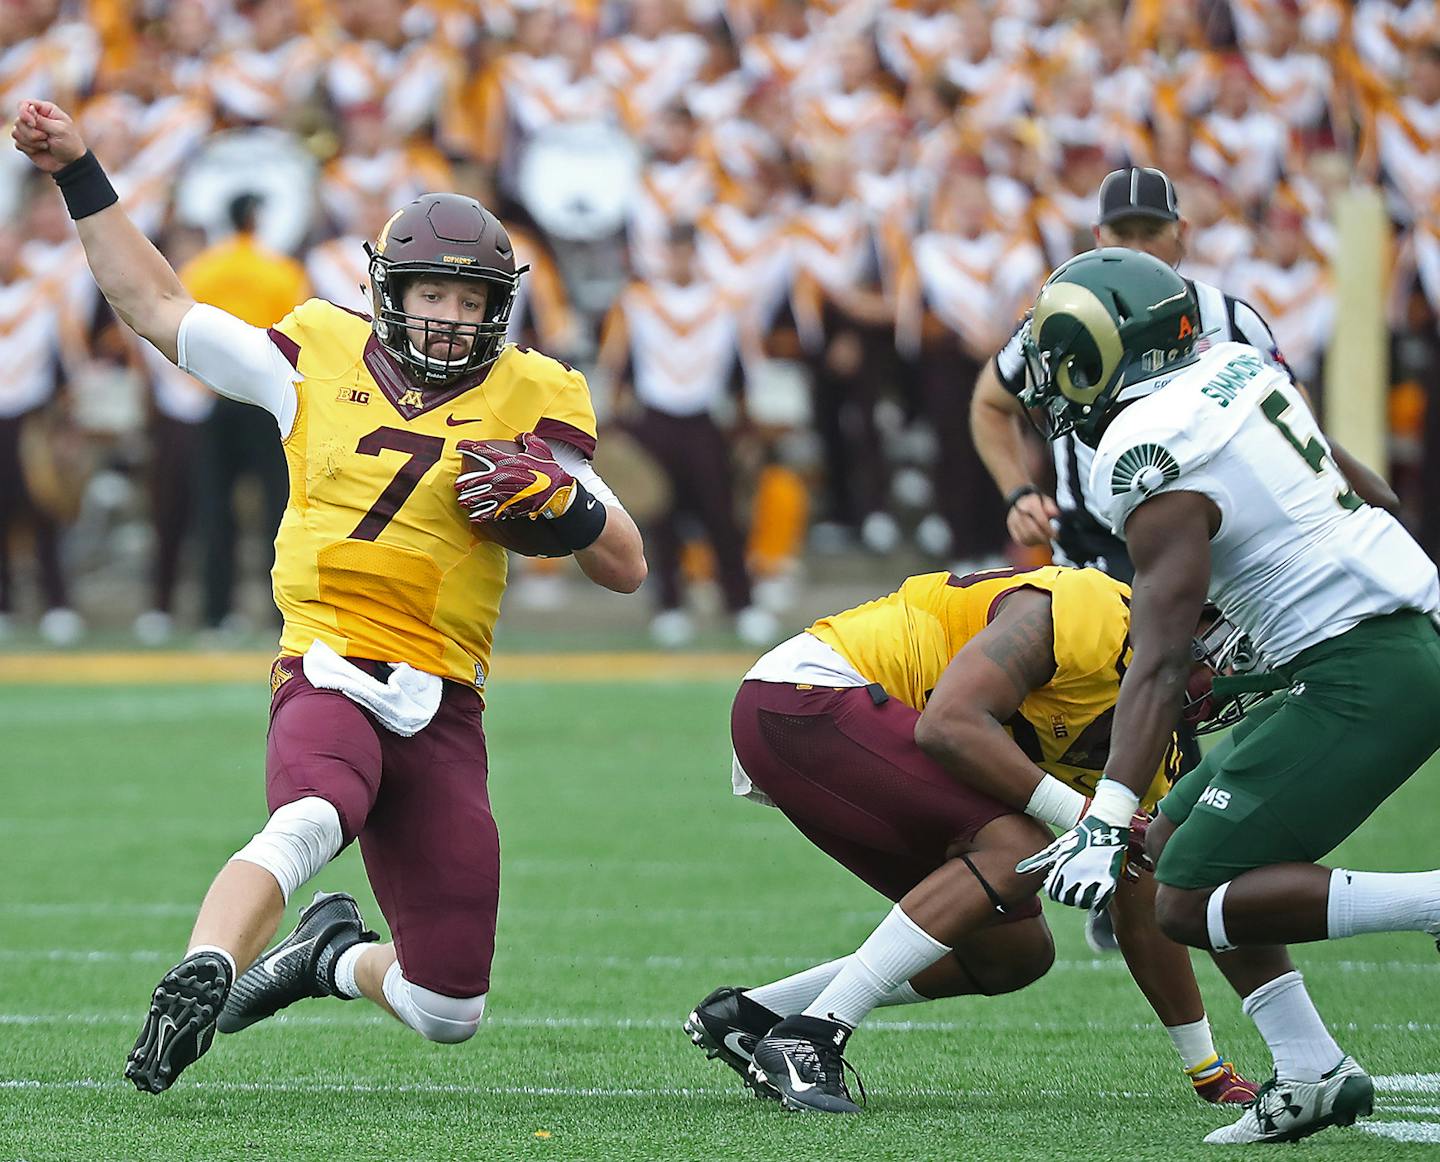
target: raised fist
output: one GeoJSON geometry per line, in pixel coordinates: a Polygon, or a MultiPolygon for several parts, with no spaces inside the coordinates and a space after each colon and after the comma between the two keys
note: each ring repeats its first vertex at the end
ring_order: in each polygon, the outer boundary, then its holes
{"type": "Polygon", "coordinates": [[[57,105],[49,101],[26,99],[20,102],[17,117],[11,132],[16,148],[26,155],[36,167],[44,172],[52,174],[85,155],[87,148],[70,116],[57,105]]]}

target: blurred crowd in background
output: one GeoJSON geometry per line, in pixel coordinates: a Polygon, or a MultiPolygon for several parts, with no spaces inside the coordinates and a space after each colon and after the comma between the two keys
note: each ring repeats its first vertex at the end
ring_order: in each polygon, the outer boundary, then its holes
{"type": "MultiPolygon", "coordinates": [[[[1006,542],[1003,506],[971,447],[966,418],[972,386],[1051,268],[1090,245],[1100,179],[1120,164],[1156,165],[1173,177],[1189,233],[1184,272],[1250,301],[1270,323],[1293,370],[1324,401],[1324,350],[1334,330],[1332,199],[1354,182],[1380,185],[1396,230],[1391,298],[1391,473],[1426,548],[1440,550],[1440,408],[1424,406],[1440,386],[1440,14],[1427,0],[616,0],[0,0],[0,96],[10,116],[21,96],[53,99],[73,111],[132,215],[171,259],[194,294],[265,326],[312,293],[367,313],[365,242],[400,204],[428,189],[475,195],[508,223],[526,275],[513,337],[588,371],[602,423],[600,469],[644,521],[653,562],[658,634],[670,645],[688,637],[685,584],[715,578],[728,608],[782,607],[808,553],[907,550],[944,567],[994,563],[1017,551],[1006,542]],[[705,455],[666,462],[666,424],[703,417],[722,435],[705,455]]],[[[179,621],[220,633],[239,624],[237,584],[260,586],[286,483],[269,417],[213,397],[119,327],[98,297],[54,186],[6,149],[0,178],[0,630],[21,609],[56,643],[76,640],[88,622],[131,620],[141,641],[163,642],[174,629],[182,577],[198,594],[179,621]],[[76,612],[71,578],[108,569],[146,574],[144,594],[76,612]]],[[[564,577],[527,561],[522,581],[538,594],[564,577]]]]}

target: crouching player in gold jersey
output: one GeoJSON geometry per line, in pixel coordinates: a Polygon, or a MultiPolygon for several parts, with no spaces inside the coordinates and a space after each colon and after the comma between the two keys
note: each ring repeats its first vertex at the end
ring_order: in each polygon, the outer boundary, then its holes
{"type": "Polygon", "coordinates": [[[369,267],[374,320],[318,299],[307,302],[266,332],[190,298],[165,260],[130,221],[67,113],[48,102],[24,101],[12,134],[19,149],[60,184],[98,286],[122,320],[174,362],[224,395],[263,406],[275,416],[290,471],[290,497],[275,547],[274,596],[284,618],[280,655],[271,672],[272,703],[266,762],[267,824],[218,872],[200,909],[184,959],[162,977],[124,1072],[141,1091],[162,1092],[208,1048],[217,1029],[235,1032],[306,996],[366,997],[433,1042],[461,1042],[473,1035],[484,1011],[494,947],[499,874],[498,836],[489,803],[481,700],[507,566],[495,518],[545,521],[548,544],[573,553],[590,580],[614,591],[633,592],[646,575],[640,538],[633,523],[590,465],[597,430],[584,377],[556,360],[503,344],[519,274],[505,229],[479,202],[454,194],[429,194],[397,211],[374,244],[369,267]],[[377,943],[348,894],[317,894],[295,931],[263,955],[291,895],[356,838],[394,943],[377,943]]]}
{"type": "MultiPolygon", "coordinates": [[[[685,1025],[695,1043],[736,1070],[758,1091],[796,1109],[854,1113],[858,1108],[845,1083],[842,1051],[852,1031],[873,1007],[968,994],[994,995],[1026,987],[1049,970],[1054,949],[1036,897],[1043,880],[1017,873],[1010,854],[1033,851],[1051,838],[1042,823],[1069,828],[1085,812],[1109,750],[1111,718],[1129,653],[1129,588],[1097,570],[1049,567],[1021,573],[1006,569],[964,576],[940,573],[912,577],[890,596],[821,620],[761,658],[746,676],[733,707],[734,791],[777,806],[814,844],[897,904],[856,953],[761,987],[717,989],[697,1006],[685,1025]]],[[[1117,934],[1132,975],[1166,1028],[1198,1095],[1212,1102],[1248,1102],[1256,1092],[1215,1050],[1187,950],[1163,937],[1155,921],[1153,880],[1136,863],[1116,902],[1117,934]]],[[[1178,765],[1174,747],[1141,805],[1152,812],[1178,765]]]]}

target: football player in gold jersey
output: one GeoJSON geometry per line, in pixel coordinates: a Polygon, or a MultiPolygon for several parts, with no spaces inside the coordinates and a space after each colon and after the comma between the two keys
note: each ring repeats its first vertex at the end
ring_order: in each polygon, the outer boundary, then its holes
{"type": "MultiPolygon", "coordinates": [[[[815,845],[897,903],[856,953],[755,989],[719,988],[698,1005],[685,1025],[694,1042],[745,1076],[749,1085],[791,1107],[851,1113],[858,1109],[844,1084],[842,1050],[852,1030],[873,1007],[967,994],[991,995],[1021,989],[1048,971],[1054,951],[1036,896],[1041,880],[1018,874],[1009,856],[1049,841],[1043,822],[1068,828],[1084,813],[1108,753],[1113,710],[1129,655],[1129,589],[1101,572],[1051,566],[1021,573],[1008,569],[962,576],[940,573],[912,577],[891,595],[817,622],[760,659],[746,676],[733,708],[734,791],[778,806],[815,845]]],[[[1256,1093],[1215,1051],[1187,950],[1163,937],[1154,918],[1154,882],[1136,868],[1117,903],[1117,932],[1133,976],[1168,1031],[1198,1095],[1209,1101],[1244,1102],[1256,1093]]],[[[1158,771],[1142,807],[1149,812],[1169,785],[1172,763],[1158,771]]]]}
{"type": "Polygon", "coordinates": [[[12,134],[19,149],[60,185],[98,286],[122,320],[175,363],[226,396],[257,404],[274,414],[289,468],[290,496],[276,544],[274,595],[285,622],[275,667],[265,777],[270,820],[219,872],[201,906],[184,959],[161,978],[125,1072],[140,1090],[159,1093],[211,1045],[216,1028],[235,1032],[306,996],[366,997],[433,1042],[460,1042],[472,1036],[483,1013],[493,952],[499,873],[498,837],[489,804],[481,699],[507,566],[495,519],[545,521],[547,543],[572,552],[592,582],[623,593],[638,589],[647,569],[636,526],[590,464],[597,432],[585,380],[568,366],[503,342],[519,274],[505,229],[479,202],[454,194],[429,194],[395,212],[370,251],[373,319],[315,299],[265,330],[191,299],[168,264],[120,208],[105,173],[65,112],[49,102],[23,101],[12,134]],[[394,942],[377,943],[348,894],[317,894],[293,932],[265,954],[290,895],[355,838],[394,942]]]}

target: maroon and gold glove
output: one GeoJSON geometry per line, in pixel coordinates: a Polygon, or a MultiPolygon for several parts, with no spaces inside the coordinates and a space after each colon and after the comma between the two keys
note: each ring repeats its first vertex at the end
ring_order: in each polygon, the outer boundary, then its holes
{"type": "Polygon", "coordinates": [[[1153,872],[1154,866],[1145,849],[1145,842],[1149,824],[1153,821],[1153,817],[1142,811],[1137,811],[1131,820],[1124,872],[1124,877],[1132,881],[1138,881],[1143,872],[1153,872]]]}
{"type": "Polygon", "coordinates": [[[566,513],[576,498],[577,486],[572,476],[556,461],[547,441],[533,433],[521,433],[515,440],[466,440],[457,444],[466,468],[455,481],[459,502],[473,522],[526,517],[533,519],[558,517],[566,513]]]}

